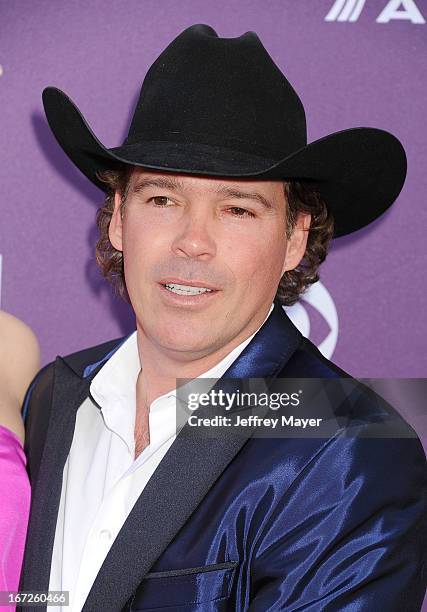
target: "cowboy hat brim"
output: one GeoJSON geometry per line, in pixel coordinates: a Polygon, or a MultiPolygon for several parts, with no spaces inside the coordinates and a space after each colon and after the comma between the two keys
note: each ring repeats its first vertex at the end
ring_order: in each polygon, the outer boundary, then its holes
{"type": "Polygon", "coordinates": [[[333,214],[335,225],[334,238],[351,233],[366,226],[386,211],[399,195],[405,181],[407,166],[405,151],[399,140],[388,132],[377,128],[357,127],[336,132],[310,143],[280,160],[257,156],[214,145],[189,142],[144,141],[108,149],[98,140],[77,107],[63,91],[50,86],[43,91],[43,103],[49,125],[59,144],[71,160],[96,186],[105,191],[106,186],[97,176],[98,171],[113,169],[119,164],[130,164],[154,170],[202,175],[221,176],[240,179],[275,180],[295,179],[309,182],[320,194],[333,214]]]}

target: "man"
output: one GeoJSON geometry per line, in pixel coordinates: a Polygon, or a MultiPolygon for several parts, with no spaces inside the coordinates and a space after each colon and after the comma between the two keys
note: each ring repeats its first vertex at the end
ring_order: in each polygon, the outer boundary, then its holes
{"type": "Polygon", "coordinates": [[[71,159],[108,196],[98,215],[100,234],[96,255],[104,273],[130,301],[136,316],[136,333],[55,361],[42,371],[27,394],[27,446],[33,498],[21,587],[26,590],[70,591],[71,610],[99,611],[134,610],[419,610],[424,592],[425,458],[414,432],[388,407],[376,404],[366,389],[356,406],[343,400],[336,409],[346,424],[328,436],[258,437],[253,428],[244,436],[201,436],[187,424],[176,436],[175,415],[177,378],[245,379],[316,378],[331,380],[348,376],[324,357],[290,322],[280,304],[294,302],[302,290],[317,279],[317,268],[326,255],[329,239],[366,226],[392,204],[404,183],[406,164],[403,148],[390,133],[370,128],[348,129],[307,145],[304,109],[294,90],[272,61],[254,33],[223,40],[208,26],[196,25],[179,35],[152,65],[145,79],[126,142],[109,151],[95,138],[75,105],[60,91],[49,87],[44,93],[45,110],[54,135],[71,159]],[[373,437],[380,421],[384,435],[373,437]]]}

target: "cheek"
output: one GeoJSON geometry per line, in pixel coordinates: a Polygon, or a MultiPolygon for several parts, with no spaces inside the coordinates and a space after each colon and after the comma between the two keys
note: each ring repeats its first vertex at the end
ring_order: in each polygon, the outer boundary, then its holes
{"type": "Polygon", "coordinates": [[[129,272],[136,270],[140,271],[145,268],[148,268],[165,249],[165,243],[164,233],[156,231],[155,227],[136,218],[134,218],[124,226],[123,233],[123,250],[125,265],[129,272]]]}
{"type": "Polygon", "coordinates": [[[233,272],[236,278],[241,282],[253,282],[260,286],[264,286],[273,284],[280,279],[286,251],[286,236],[281,234],[277,230],[273,232],[261,231],[237,240],[229,241],[224,252],[224,262],[233,272]]]}

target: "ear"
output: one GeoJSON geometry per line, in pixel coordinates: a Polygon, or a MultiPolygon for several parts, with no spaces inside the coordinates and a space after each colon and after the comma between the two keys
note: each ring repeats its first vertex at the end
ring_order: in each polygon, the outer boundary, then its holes
{"type": "Polygon", "coordinates": [[[287,242],[285,259],[282,271],[282,274],[287,271],[292,270],[297,267],[304,255],[306,248],[311,219],[311,215],[308,213],[299,213],[297,219],[297,220],[291,235],[287,242]]]}
{"type": "Polygon", "coordinates": [[[123,251],[122,238],[122,217],[120,205],[121,205],[121,197],[118,191],[116,191],[114,201],[114,209],[110,223],[109,228],[109,238],[111,243],[113,247],[119,251],[123,251]]]}

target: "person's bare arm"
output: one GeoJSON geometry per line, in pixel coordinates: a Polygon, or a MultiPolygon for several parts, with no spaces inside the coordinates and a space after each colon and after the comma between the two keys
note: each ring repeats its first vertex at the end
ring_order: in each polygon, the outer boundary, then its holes
{"type": "Polygon", "coordinates": [[[40,355],[38,342],[34,334],[28,326],[15,317],[3,311],[0,311],[0,424],[10,429],[19,436],[23,443],[24,437],[24,429],[20,409],[28,386],[40,367],[40,355]]]}

